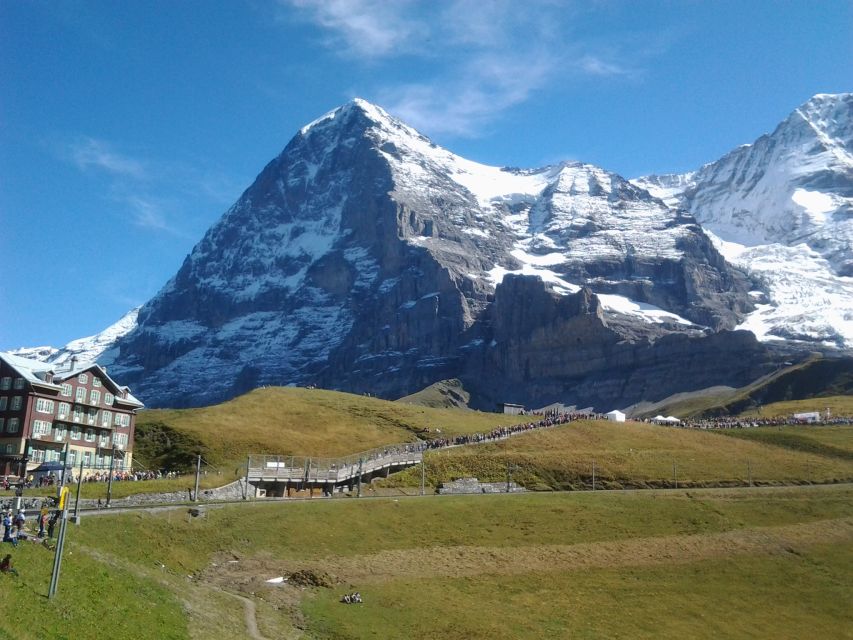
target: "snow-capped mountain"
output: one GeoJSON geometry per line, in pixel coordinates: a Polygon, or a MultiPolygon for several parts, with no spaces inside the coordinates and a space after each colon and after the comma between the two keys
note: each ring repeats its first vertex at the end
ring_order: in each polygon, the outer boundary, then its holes
{"type": "Polygon", "coordinates": [[[114,347],[118,340],[136,328],[139,306],[128,312],[116,322],[97,334],[89,337],[77,339],[70,342],[62,348],[48,346],[20,349],[9,351],[13,355],[55,364],[59,367],[68,364],[73,357],[80,363],[97,362],[103,366],[111,365],[118,352],[114,347]]]}
{"type": "Polygon", "coordinates": [[[357,99],[304,126],[194,248],[178,272],[152,300],[97,337],[72,342],[62,351],[43,348],[32,355],[53,361],[97,358],[152,406],[190,406],[217,402],[263,384],[306,384],[399,397],[443,378],[460,378],[478,406],[492,408],[497,400],[540,406],[556,401],[606,409],[720,384],[738,386],[751,381],[797,350],[853,346],[851,95],[813,97],[770,133],[691,173],[626,180],[593,164],[567,163],[535,169],[489,167],[454,155],[370,103],[357,99]]]}
{"type": "Polygon", "coordinates": [[[753,293],[757,309],[740,325],[764,339],[796,339],[853,348],[853,94],[818,95],[799,107],[772,132],[691,173],[679,175],[650,176],[632,181],[674,207],[684,208],[697,217],[728,261],[748,272],[760,291],[753,293]]]}
{"type": "Polygon", "coordinates": [[[459,377],[478,389],[484,403],[499,400],[540,401],[576,398],[607,403],[622,395],[639,398],[686,386],[752,379],[765,361],[760,347],[748,333],[728,334],[752,309],[746,278],[728,265],[691,214],[670,207],[619,176],[592,165],[569,163],[529,170],[489,167],[455,156],[369,102],[355,100],[306,125],[194,248],[176,275],[139,312],[137,328],[118,340],[114,369],[150,406],[207,404],[264,384],[308,383],[398,397],[445,377],[459,377]],[[733,364],[732,350],[755,357],[733,364]]]}

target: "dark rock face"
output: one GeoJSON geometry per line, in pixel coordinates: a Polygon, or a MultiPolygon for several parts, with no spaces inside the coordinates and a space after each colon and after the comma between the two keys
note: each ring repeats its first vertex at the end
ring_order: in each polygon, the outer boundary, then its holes
{"type": "Polygon", "coordinates": [[[463,382],[480,408],[491,409],[498,402],[512,402],[536,407],[558,402],[602,409],[625,406],[641,399],[663,398],[689,386],[698,389],[720,384],[741,386],[765,373],[769,365],[768,353],[751,333],[742,331],[692,335],[649,330],[636,335],[637,328],[608,322],[594,294],[585,288],[573,296],[559,297],[548,291],[538,279],[507,277],[497,289],[493,312],[494,340],[486,351],[469,360],[463,382]]]}
{"type": "Polygon", "coordinates": [[[194,249],[173,279],[140,310],[137,328],[118,342],[119,354],[112,368],[151,406],[197,406],[223,400],[263,384],[308,384],[397,398],[445,378],[460,378],[479,395],[479,405],[492,409],[492,401],[520,401],[536,405],[558,400],[610,409],[659,394],[749,378],[763,363],[762,347],[741,333],[727,333],[751,307],[745,276],[728,266],[690,215],[668,208],[645,191],[600,168],[575,163],[529,171],[486,168],[454,156],[370,104],[356,100],[302,129],[194,249]]]}

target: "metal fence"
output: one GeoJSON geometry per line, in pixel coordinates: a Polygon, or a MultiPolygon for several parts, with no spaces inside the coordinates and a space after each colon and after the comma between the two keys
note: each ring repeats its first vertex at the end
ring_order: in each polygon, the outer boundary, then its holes
{"type": "Polygon", "coordinates": [[[400,443],[376,448],[339,458],[269,455],[250,455],[247,464],[248,475],[250,482],[263,481],[298,482],[332,484],[342,483],[380,470],[414,465],[421,462],[425,445],[421,443],[400,443]]]}

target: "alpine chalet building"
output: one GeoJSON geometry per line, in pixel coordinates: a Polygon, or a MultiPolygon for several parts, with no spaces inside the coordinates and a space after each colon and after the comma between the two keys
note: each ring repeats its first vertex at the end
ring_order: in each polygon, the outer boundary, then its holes
{"type": "Polygon", "coordinates": [[[85,475],[96,470],[117,469],[129,470],[131,466],[136,412],[144,406],[129,391],[108,376],[105,369],[95,363],[78,364],[74,357],[66,364],[46,363],[0,352],[0,475],[26,473],[20,464],[23,459],[27,459],[27,473],[45,462],[61,462],[64,447],[68,445],[68,464],[77,471],[82,461],[85,475]]]}

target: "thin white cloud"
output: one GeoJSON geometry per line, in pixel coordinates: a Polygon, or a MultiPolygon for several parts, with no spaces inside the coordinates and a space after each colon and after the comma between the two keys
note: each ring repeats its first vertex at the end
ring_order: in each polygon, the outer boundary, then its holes
{"type": "Polygon", "coordinates": [[[135,225],[143,228],[158,231],[167,231],[172,232],[171,227],[167,224],[165,213],[160,205],[150,200],[138,195],[130,195],[125,198],[126,205],[129,205],[132,215],[132,220],[135,225]]]}
{"type": "Polygon", "coordinates": [[[78,136],[71,142],[60,143],[52,142],[47,145],[63,160],[96,178],[104,196],[116,205],[114,210],[119,218],[139,229],[154,233],[195,240],[198,225],[208,225],[210,213],[218,213],[237,198],[245,181],[227,175],[211,161],[195,158],[190,161],[173,160],[137,159],[116,151],[116,145],[101,139],[88,136],[78,136]],[[204,216],[198,212],[208,210],[204,216]]]}
{"type": "Polygon", "coordinates": [[[632,76],[637,72],[627,67],[614,62],[608,61],[594,55],[586,54],[577,61],[577,67],[582,71],[588,74],[596,76],[632,76]]]}
{"type": "Polygon", "coordinates": [[[115,199],[127,206],[131,217],[131,221],[135,226],[148,231],[159,232],[186,239],[195,239],[195,237],[172,224],[171,220],[176,216],[172,213],[181,207],[178,203],[168,203],[160,199],[138,194],[128,194],[115,199]]]}
{"type": "Polygon", "coordinates": [[[280,4],[298,9],[312,22],[332,33],[336,37],[328,43],[334,47],[343,44],[342,51],[369,58],[379,58],[417,48],[417,43],[427,36],[428,30],[427,25],[411,17],[410,12],[416,4],[410,0],[397,0],[390,2],[383,0],[280,0],[280,4]]]}
{"type": "Polygon", "coordinates": [[[527,60],[507,59],[491,54],[477,56],[454,78],[449,79],[446,83],[421,83],[386,89],[380,93],[380,100],[387,106],[388,110],[417,128],[432,133],[444,133],[467,137],[478,135],[482,128],[503,111],[528,99],[531,93],[538,89],[552,73],[552,63],[547,57],[535,56],[527,60]]]}
{"type": "Polygon", "coordinates": [[[146,171],[142,162],[113,150],[107,142],[93,138],[86,137],[70,145],[69,154],[71,159],[80,170],[98,169],[111,174],[141,179],[146,177],[146,171]]]}
{"type": "Polygon", "coordinates": [[[590,9],[571,2],[556,0],[446,0],[436,3],[370,0],[277,0],[280,4],[313,24],[328,36],[325,46],[357,60],[369,60],[372,69],[378,64],[420,61],[420,66],[409,64],[415,75],[409,83],[379,86],[357,92],[375,96],[391,112],[429,134],[444,133],[469,137],[482,134],[483,127],[512,107],[525,102],[550,83],[573,82],[587,78],[622,81],[640,78],[643,70],[618,42],[586,43],[573,27],[576,17],[590,9]]]}

